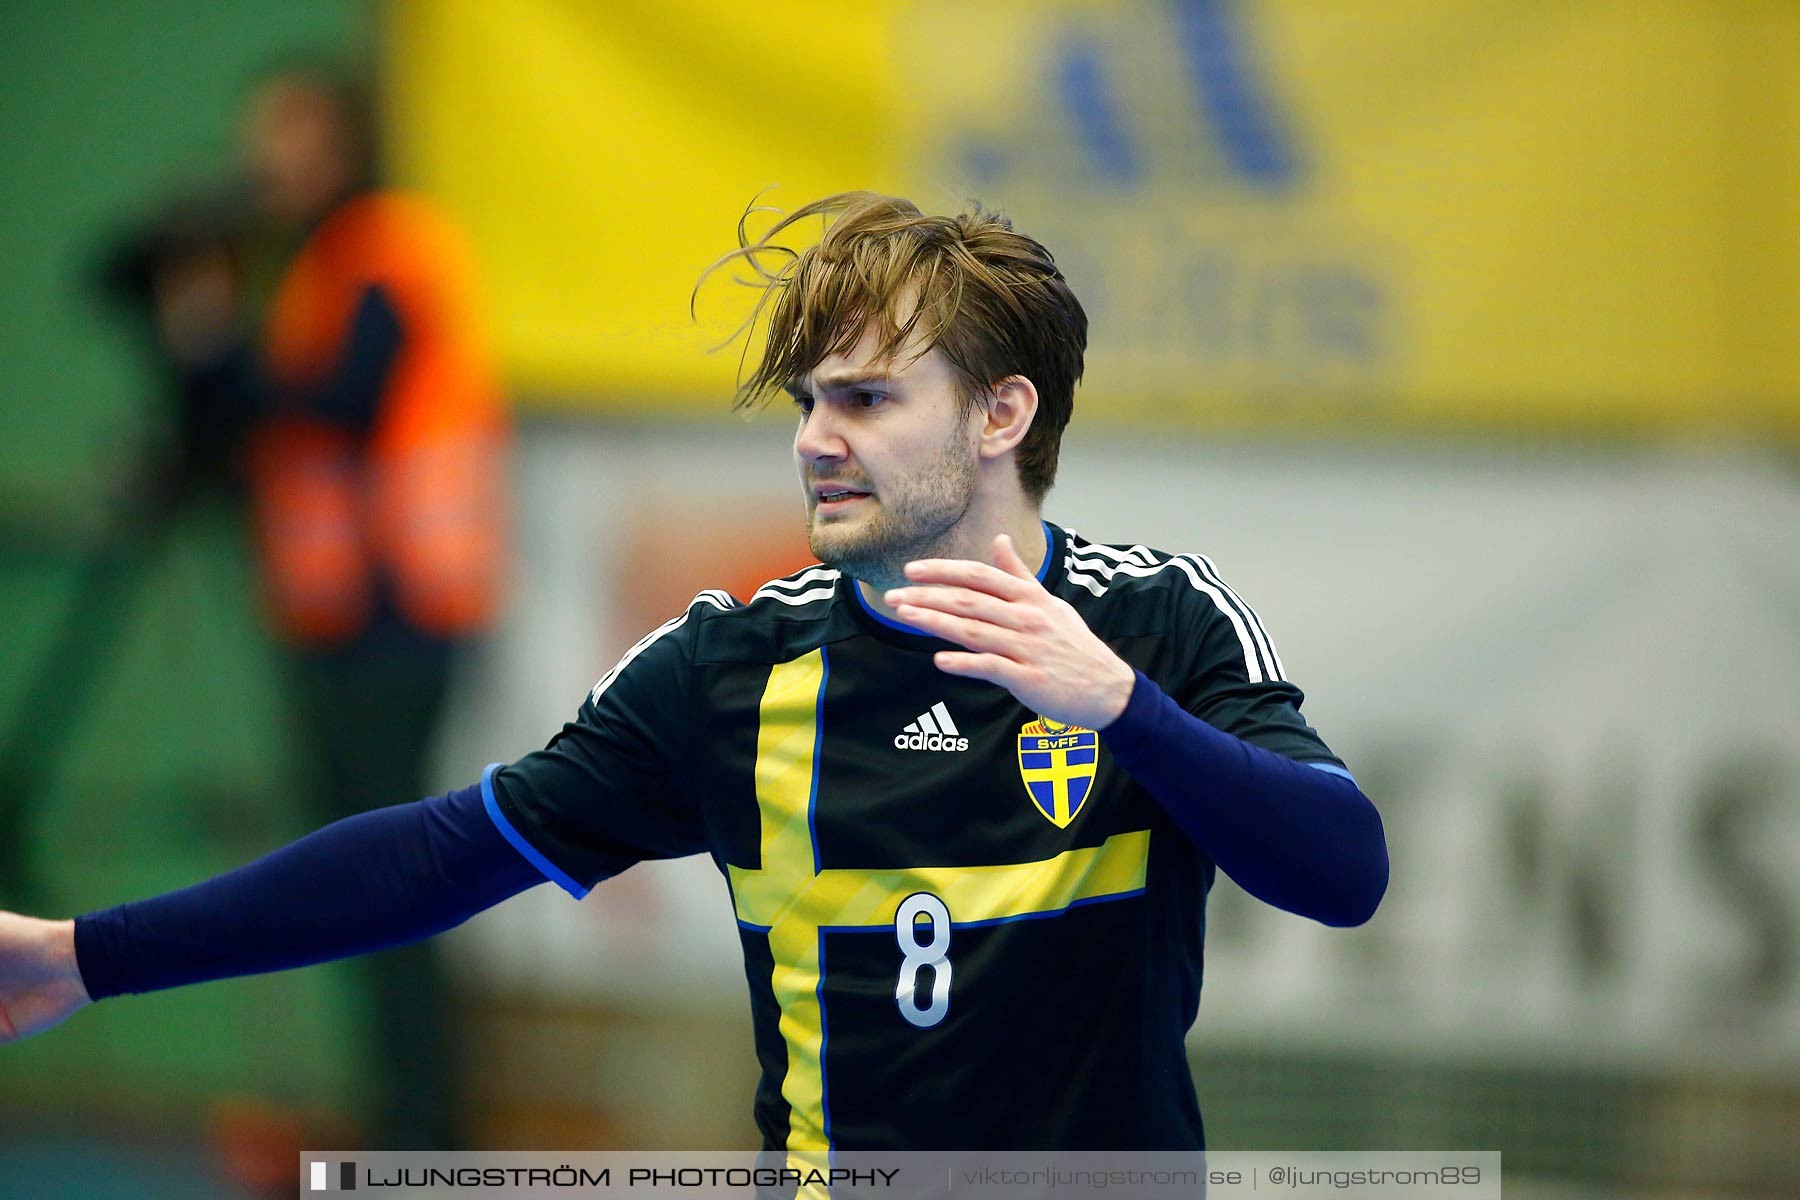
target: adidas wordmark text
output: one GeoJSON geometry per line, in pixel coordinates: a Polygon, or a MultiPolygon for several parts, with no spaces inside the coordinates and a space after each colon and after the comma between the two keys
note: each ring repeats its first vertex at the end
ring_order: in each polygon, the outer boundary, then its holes
{"type": "Polygon", "coordinates": [[[961,736],[944,703],[940,701],[912,722],[908,723],[900,733],[895,735],[894,744],[899,749],[934,751],[966,751],[969,745],[968,738],[961,736]]]}

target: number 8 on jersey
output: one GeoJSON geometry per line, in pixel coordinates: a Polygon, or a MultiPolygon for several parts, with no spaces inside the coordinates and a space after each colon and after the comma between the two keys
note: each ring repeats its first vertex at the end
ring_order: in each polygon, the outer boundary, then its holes
{"type": "Polygon", "coordinates": [[[928,892],[919,892],[907,897],[900,905],[895,918],[896,940],[903,955],[895,995],[901,1015],[916,1028],[929,1028],[940,1023],[947,1016],[953,968],[948,958],[951,934],[949,909],[940,898],[928,892]],[[921,967],[931,967],[932,973],[929,987],[930,1003],[921,1007],[919,1001],[921,967]],[[930,929],[930,942],[920,943],[919,936],[922,925],[930,929]]]}

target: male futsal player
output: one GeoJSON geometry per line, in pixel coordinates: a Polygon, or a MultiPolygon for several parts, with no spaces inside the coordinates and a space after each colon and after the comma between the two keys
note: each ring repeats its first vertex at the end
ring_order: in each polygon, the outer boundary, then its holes
{"type": "Polygon", "coordinates": [[[459,791],[342,820],[253,864],[187,890],[61,922],[0,918],[0,1037],[26,1037],[94,999],[359,953],[441,931],[547,877],[576,896],[640,860],[708,852],[724,875],[743,947],[762,1078],[754,1113],[768,1149],[1200,1149],[1204,1135],[1182,1043],[1198,1007],[1206,896],[1216,868],[1268,903],[1333,926],[1367,921],[1387,886],[1386,844],[1375,808],[1299,712],[1300,699],[1258,618],[1204,557],[1089,542],[1040,518],[1082,366],[1087,319],[1047,250],[991,212],[928,217],[903,200],[855,192],[809,204],[739,251],[766,284],[767,345],[737,399],[749,404],[785,387],[798,409],[794,452],[816,566],[767,584],[745,602],[712,590],[630,648],[547,746],[459,791]],[[834,217],[819,243],[767,272],[762,256],[795,220],[834,217]]]}

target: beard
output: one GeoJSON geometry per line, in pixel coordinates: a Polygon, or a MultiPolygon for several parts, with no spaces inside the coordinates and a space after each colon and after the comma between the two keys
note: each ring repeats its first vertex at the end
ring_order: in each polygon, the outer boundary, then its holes
{"type": "Polygon", "coordinates": [[[879,498],[870,497],[871,511],[855,519],[821,522],[815,510],[808,515],[808,549],[819,561],[879,590],[906,585],[904,566],[915,559],[953,556],[958,526],[973,505],[978,468],[959,428],[931,460],[913,476],[885,486],[879,498]]]}

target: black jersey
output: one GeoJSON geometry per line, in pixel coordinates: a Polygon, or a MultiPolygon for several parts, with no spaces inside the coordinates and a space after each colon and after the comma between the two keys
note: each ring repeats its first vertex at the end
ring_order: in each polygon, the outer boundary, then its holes
{"type": "MultiPolygon", "coordinates": [[[[489,774],[489,807],[505,834],[548,875],[576,895],[635,861],[709,852],[726,878],[740,933],[762,1076],[754,1111],[767,1149],[1202,1149],[1204,1135],[1182,1043],[1198,1007],[1209,861],[1108,754],[1105,735],[1043,719],[997,685],[939,672],[930,653],[950,644],[879,617],[838,571],[818,565],[762,587],[746,605],[712,591],[627,651],[547,748],[489,774]]],[[[1259,620],[1203,557],[1092,543],[1046,523],[1045,587],[1073,604],[1096,634],[1197,716],[1250,742],[1296,759],[1342,766],[1299,714],[1300,700],[1259,620]]]]}

